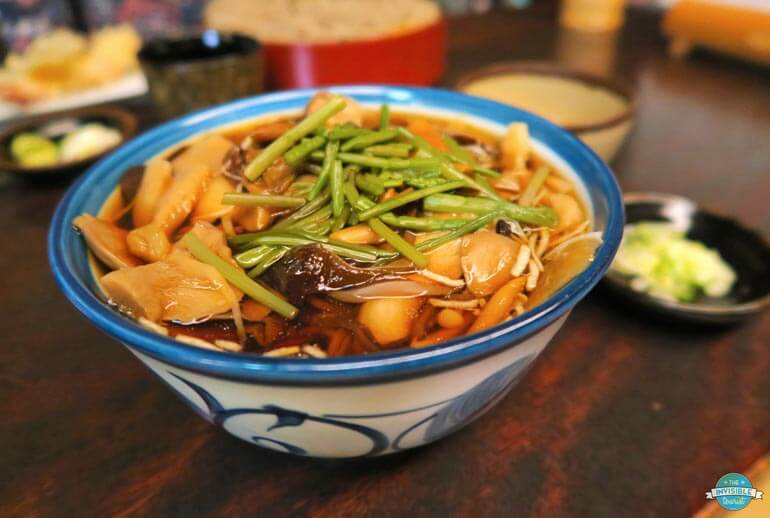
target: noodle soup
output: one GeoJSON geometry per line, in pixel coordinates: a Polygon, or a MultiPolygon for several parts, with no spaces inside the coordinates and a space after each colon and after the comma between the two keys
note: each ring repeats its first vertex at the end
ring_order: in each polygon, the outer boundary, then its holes
{"type": "Polygon", "coordinates": [[[526,124],[512,123],[501,137],[463,121],[407,113],[367,110],[353,100],[322,93],[311,100],[303,117],[265,120],[208,134],[149,161],[144,167],[130,170],[97,217],[83,214],[74,221],[96,259],[100,287],[113,306],[148,328],[197,347],[282,357],[321,357],[367,354],[399,348],[431,346],[462,335],[476,333],[522,314],[549,297],[588,265],[600,240],[592,230],[591,216],[574,181],[532,152],[526,124]]]}

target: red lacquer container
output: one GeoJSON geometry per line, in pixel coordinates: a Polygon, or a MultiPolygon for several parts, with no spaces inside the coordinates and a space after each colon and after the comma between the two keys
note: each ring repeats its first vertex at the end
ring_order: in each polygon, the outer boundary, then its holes
{"type": "Polygon", "coordinates": [[[366,83],[419,85],[431,85],[438,81],[444,72],[446,61],[446,22],[441,19],[433,23],[410,32],[378,39],[335,43],[307,44],[287,44],[265,43],[265,52],[267,80],[272,89],[284,89],[343,84],[366,83]]]}

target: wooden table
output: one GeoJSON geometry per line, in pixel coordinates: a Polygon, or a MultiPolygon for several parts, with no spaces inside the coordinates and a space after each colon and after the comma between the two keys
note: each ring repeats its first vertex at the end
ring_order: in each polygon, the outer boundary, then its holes
{"type": "MultiPolygon", "coordinates": [[[[303,515],[331,515],[684,516],[704,505],[704,494],[724,472],[744,470],[770,446],[770,314],[740,327],[718,330],[661,324],[596,292],[580,305],[537,364],[510,396],[475,424],[438,444],[386,458],[340,463],[293,458],[247,445],[204,423],[125,350],[96,330],[68,304],[55,286],[47,265],[45,239],[49,218],[67,183],[48,185],[0,176],[1,286],[0,413],[0,516],[31,515],[303,515]]],[[[770,74],[765,70],[701,53],[682,63],[667,59],[655,16],[636,12],[631,14],[617,50],[618,73],[637,86],[641,108],[635,133],[614,166],[624,188],[682,193],[770,233],[770,74]]],[[[529,13],[502,13],[452,20],[449,84],[465,71],[499,59],[551,58],[557,53],[552,11],[529,13]]]]}

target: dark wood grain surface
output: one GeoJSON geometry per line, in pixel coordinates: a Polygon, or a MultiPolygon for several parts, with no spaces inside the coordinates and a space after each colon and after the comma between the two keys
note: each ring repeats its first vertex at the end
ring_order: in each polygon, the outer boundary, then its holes
{"type": "MultiPolygon", "coordinates": [[[[0,330],[0,516],[212,515],[539,516],[686,516],[704,504],[704,493],[724,472],[744,470],[770,446],[770,313],[737,328],[697,329],[656,322],[597,291],[580,304],[534,368],[511,394],[477,423],[435,445],[384,458],[342,463],[291,458],[243,443],[202,421],[118,344],[100,333],[73,310],[56,288],[46,261],[45,235],[51,214],[67,183],[31,182],[0,174],[0,330]]],[[[734,215],[770,235],[770,74],[765,70],[706,54],[696,54],[683,63],[667,59],[655,16],[632,12],[611,62],[617,74],[638,88],[640,109],[636,130],[614,166],[625,190],[654,190],[686,194],[707,206],[734,215]]],[[[564,57],[565,51],[549,12],[524,14],[499,12],[452,21],[449,84],[471,68],[496,60],[564,57]]]]}

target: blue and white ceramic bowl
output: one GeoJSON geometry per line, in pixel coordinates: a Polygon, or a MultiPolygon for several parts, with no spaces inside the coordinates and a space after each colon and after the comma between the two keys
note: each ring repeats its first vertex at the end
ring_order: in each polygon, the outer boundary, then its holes
{"type": "Polygon", "coordinates": [[[299,113],[314,92],[303,90],[259,96],[211,108],[169,122],[137,137],[95,165],[72,186],[56,210],[49,232],[49,258],[56,280],[77,309],[102,330],[122,343],[198,413],[239,438],[261,446],[303,456],[350,458],[386,454],[432,442],[465,426],[498,402],[521,378],[566,319],[570,311],[601,279],[619,246],[624,221],[621,194],[610,170],[588,147],[562,129],[534,115],[493,102],[444,90],[371,86],[333,88],[371,107],[386,103],[397,109],[462,117],[500,134],[511,121],[527,122],[536,152],[577,179],[590,203],[596,229],[603,233],[603,242],[590,266],[550,299],[532,311],[483,332],[419,350],[405,350],[371,356],[324,359],[280,359],[212,351],[192,347],[148,331],[116,312],[96,296],[96,287],[82,239],[72,231],[71,220],[82,212],[96,213],[128,167],[142,163],[171,146],[200,133],[247,120],[280,113],[299,113]]]}

